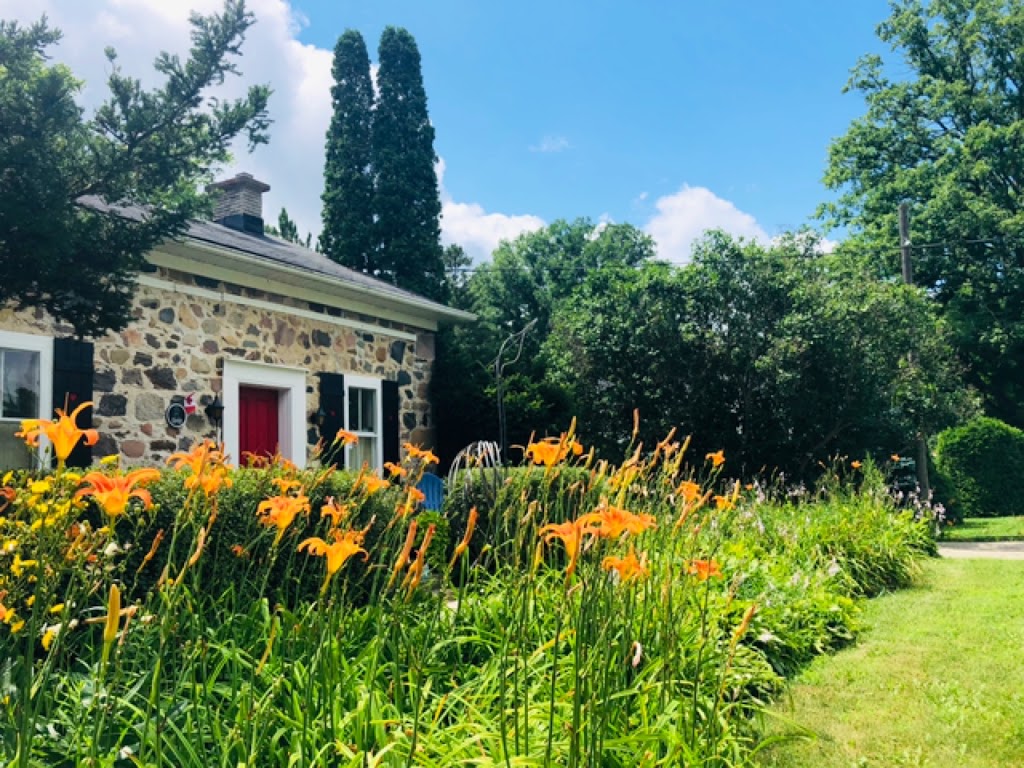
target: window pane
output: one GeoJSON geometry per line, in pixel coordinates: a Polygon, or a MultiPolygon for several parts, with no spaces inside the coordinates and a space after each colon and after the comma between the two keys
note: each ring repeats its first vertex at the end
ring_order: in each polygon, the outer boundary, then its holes
{"type": "Polygon", "coordinates": [[[372,389],[349,388],[349,413],[348,430],[355,432],[376,432],[376,391],[372,389]]]}
{"type": "Polygon", "coordinates": [[[366,432],[376,432],[376,412],[375,401],[376,391],[369,389],[360,390],[360,394],[362,401],[361,411],[362,423],[360,429],[366,432]]]}
{"type": "Polygon", "coordinates": [[[14,433],[20,430],[20,422],[0,422],[0,470],[31,467],[36,454],[28,448],[22,439],[14,437],[14,433]]]}
{"type": "Polygon", "coordinates": [[[2,409],[0,415],[5,418],[21,419],[26,418],[39,418],[39,352],[5,349],[1,351],[2,361],[2,409]]]}
{"type": "Polygon", "coordinates": [[[358,442],[349,449],[350,450],[348,466],[356,471],[366,463],[372,469],[376,469],[376,438],[360,436],[358,442]]]}

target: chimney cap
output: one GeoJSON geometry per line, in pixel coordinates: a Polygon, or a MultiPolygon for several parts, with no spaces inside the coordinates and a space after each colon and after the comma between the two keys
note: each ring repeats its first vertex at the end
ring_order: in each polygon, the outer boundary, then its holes
{"type": "Polygon", "coordinates": [[[260,193],[266,192],[270,190],[270,186],[263,182],[255,179],[251,174],[244,172],[240,172],[233,177],[228,179],[210,184],[207,188],[208,190],[215,189],[226,191],[236,187],[248,188],[260,193]]]}

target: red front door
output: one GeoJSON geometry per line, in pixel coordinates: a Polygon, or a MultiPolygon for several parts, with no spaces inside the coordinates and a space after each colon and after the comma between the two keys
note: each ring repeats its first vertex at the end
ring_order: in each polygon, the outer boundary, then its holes
{"type": "Polygon", "coordinates": [[[243,463],[246,459],[246,452],[262,457],[273,455],[277,452],[279,440],[278,426],[279,412],[279,394],[277,390],[253,387],[239,386],[239,445],[243,463]]]}

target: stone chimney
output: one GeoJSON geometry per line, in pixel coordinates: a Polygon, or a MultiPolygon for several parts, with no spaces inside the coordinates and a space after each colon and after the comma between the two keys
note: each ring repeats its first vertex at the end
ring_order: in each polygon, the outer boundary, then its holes
{"type": "Polygon", "coordinates": [[[214,196],[214,221],[224,226],[244,232],[261,235],[265,232],[262,215],[262,194],[270,189],[270,186],[253,178],[249,173],[238,173],[235,177],[209,185],[206,191],[214,196]]]}

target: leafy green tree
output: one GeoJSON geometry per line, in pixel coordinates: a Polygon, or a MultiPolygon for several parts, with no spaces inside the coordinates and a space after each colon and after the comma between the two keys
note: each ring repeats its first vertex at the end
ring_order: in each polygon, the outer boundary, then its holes
{"type": "Polygon", "coordinates": [[[237,71],[233,61],[253,18],[240,0],[228,0],[221,13],[207,17],[193,16],[192,48],[187,62],[162,52],[154,66],[164,78],[163,86],[149,92],[120,69],[110,49],[109,99],[87,120],[74,100],[82,86],[66,67],[49,63],[45,52],[61,38],[42,21],[27,27],[0,21],[0,215],[0,303],[13,302],[18,308],[41,307],[58,320],[72,324],[77,334],[90,337],[128,324],[135,277],[146,255],[158,243],[183,232],[189,220],[207,210],[207,201],[199,190],[211,179],[211,168],[227,160],[229,144],[237,134],[246,134],[250,147],[266,141],[268,88],[253,86],[242,100],[207,99],[207,91],[237,71]]]}
{"type": "Polygon", "coordinates": [[[327,135],[322,216],[323,226],[319,243],[320,250],[336,262],[364,272],[376,273],[379,269],[374,239],[374,186],[371,145],[374,98],[369,59],[365,43],[359,31],[348,29],[340,36],[335,47],[332,71],[334,82],[332,89],[333,115],[327,135]]]}
{"type": "Polygon", "coordinates": [[[1017,0],[895,0],[890,18],[879,26],[879,35],[895,52],[890,62],[871,55],[860,59],[846,88],[863,96],[868,109],[831,148],[826,184],[842,193],[836,203],[824,207],[823,214],[832,224],[848,227],[852,234],[847,253],[873,253],[873,266],[884,275],[899,275],[898,204],[910,203],[915,278],[940,305],[970,381],[983,393],[988,411],[1006,421],[1024,426],[1024,151],[1024,4],[1017,0]]]}
{"type": "Polygon", "coordinates": [[[631,436],[633,407],[641,410],[641,437],[649,447],[675,425],[692,436],[696,461],[709,451],[724,449],[735,471],[749,474],[777,468],[793,476],[812,478],[820,462],[838,454],[886,456],[894,450],[903,450],[921,425],[933,430],[951,422],[966,403],[943,333],[921,291],[873,279],[814,253],[814,239],[794,236],[768,248],[715,233],[698,245],[693,262],[682,269],[653,263],[629,272],[598,272],[556,312],[545,351],[551,362],[551,378],[567,388],[583,433],[606,455],[618,457],[631,436]],[[907,365],[907,351],[916,350],[915,367],[907,365]]]}
{"type": "Polygon", "coordinates": [[[383,31],[378,52],[378,100],[372,123],[372,163],[375,182],[374,214],[376,218],[374,247],[376,261],[369,271],[406,289],[436,300],[445,300],[445,279],[442,249],[439,238],[441,205],[435,168],[434,130],[429,120],[418,49],[412,35],[403,28],[388,27],[383,31]]]}
{"type": "MultiPolygon", "coordinates": [[[[649,237],[630,225],[596,225],[586,218],[570,222],[559,220],[545,228],[499,244],[490,262],[480,265],[455,298],[457,305],[476,313],[480,320],[471,326],[453,328],[440,336],[433,380],[442,454],[449,455],[473,440],[498,438],[495,361],[502,344],[508,337],[535,323],[526,335],[519,360],[505,370],[503,385],[510,445],[524,445],[531,433],[550,434],[567,428],[572,412],[565,385],[551,379],[543,344],[551,330],[551,317],[562,303],[571,302],[575,292],[586,283],[589,274],[628,272],[653,257],[653,244],[649,237]]],[[[509,363],[518,350],[513,348],[503,359],[509,363]]]]}

